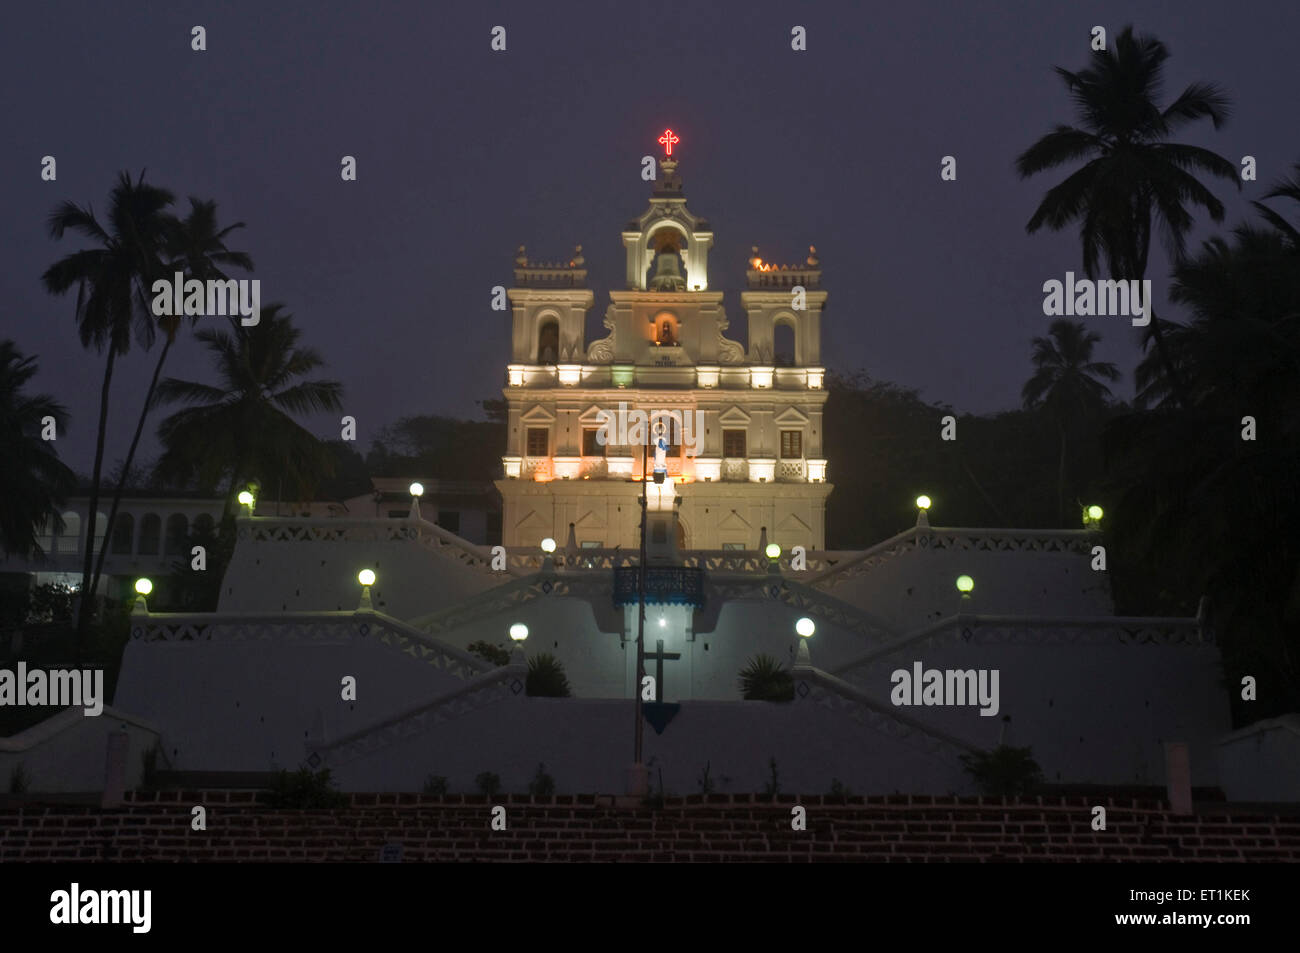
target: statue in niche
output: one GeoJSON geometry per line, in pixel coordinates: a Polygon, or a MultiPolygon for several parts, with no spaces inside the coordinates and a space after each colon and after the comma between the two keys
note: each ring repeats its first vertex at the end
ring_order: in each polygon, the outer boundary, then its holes
{"type": "Polygon", "coordinates": [[[657,343],[661,346],[675,346],[676,342],[671,321],[665,318],[660,325],[657,343]]]}

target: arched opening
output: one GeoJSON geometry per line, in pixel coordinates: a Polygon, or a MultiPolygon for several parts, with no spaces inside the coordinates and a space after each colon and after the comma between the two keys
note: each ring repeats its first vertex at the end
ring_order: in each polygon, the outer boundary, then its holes
{"type": "Polygon", "coordinates": [[[546,319],[540,325],[538,331],[538,342],[537,357],[538,363],[545,364],[555,364],[558,360],[559,334],[558,322],[553,319],[546,319]]]}
{"type": "Polygon", "coordinates": [[[188,530],[188,518],[182,514],[171,514],[167,520],[164,547],[164,554],[170,556],[177,556],[185,553],[188,530]]]}
{"type": "Polygon", "coordinates": [[[141,521],[137,552],[141,555],[157,555],[159,551],[161,528],[161,519],[157,514],[151,513],[144,516],[141,521]]]}
{"type": "Polygon", "coordinates": [[[58,533],[54,540],[54,551],[60,553],[74,553],[79,552],[81,527],[82,522],[79,515],[75,512],[70,511],[62,514],[64,525],[62,532],[58,533]]]}
{"type": "Polygon", "coordinates": [[[684,551],[687,547],[687,535],[685,527],[680,518],[676,522],[676,546],[679,551],[684,551]]]}
{"type": "Polygon", "coordinates": [[[131,555],[134,538],[134,519],[131,514],[119,512],[114,523],[111,540],[111,551],[113,555],[131,555]]]}
{"type": "Polygon", "coordinates": [[[667,347],[677,346],[679,342],[678,320],[675,315],[668,312],[662,312],[653,319],[652,340],[656,346],[667,347]]]}
{"type": "Polygon", "coordinates": [[[773,358],[775,366],[794,366],[796,357],[796,335],[794,327],[788,320],[777,320],[773,330],[773,358]]]}
{"type": "Polygon", "coordinates": [[[646,247],[651,250],[650,261],[645,277],[646,288],[650,290],[684,291],[689,287],[689,276],[685,263],[685,251],[687,244],[686,238],[671,227],[662,227],[649,236],[646,247]]]}
{"type": "Polygon", "coordinates": [[[194,519],[192,530],[193,536],[201,539],[210,537],[214,535],[214,527],[215,523],[213,517],[208,514],[200,514],[194,519]]]}

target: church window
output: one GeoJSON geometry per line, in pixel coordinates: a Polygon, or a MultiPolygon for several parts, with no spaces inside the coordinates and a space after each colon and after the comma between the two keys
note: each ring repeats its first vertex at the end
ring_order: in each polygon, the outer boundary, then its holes
{"type": "Polygon", "coordinates": [[[773,345],[774,349],[774,365],[779,366],[793,366],[795,362],[795,332],[793,327],[783,321],[774,327],[773,345]]]}
{"type": "Polygon", "coordinates": [[[723,456],[727,458],[746,458],[746,431],[742,429],[723,429],[723,456]]]}
{"type": "Polygon", "coordinates": [[[532,457],[543,457],[549,454],[549,432],[547,428],[531,428],[527,428],[526,448],[526,455],[532,457]]]}
{"type": "Polygon", "coordinates": [[[602,457],[606,455],[606,446],[597,439],[600,432],[599,428],[583,428],[583,434],[582,455],[585,457],[602,457]]]}
{"type": "Polygon", "coordinates": [[[798,430],[782,430],[780,435],[781,439],[781,459],[801,459],[803,455],[802,450],[802,432],[798,430]]]}
{"type": "Polygon", "coordinates": [[[538,362],[542,364],[553,364],[557,362],[558,356],[559,335],[558,324],[555,320],[547,320],[540,325],[538,335],[538,362]]]}

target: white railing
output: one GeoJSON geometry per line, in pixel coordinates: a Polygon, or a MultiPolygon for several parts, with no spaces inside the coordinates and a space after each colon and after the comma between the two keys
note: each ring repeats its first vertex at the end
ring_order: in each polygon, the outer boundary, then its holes
{"type": "Polygon", "coordinates": [[[373,640],[463,679],[491,669],[491,664],[394,618],[375,612],[331,612],[302,613],[222,613],[202,614],[150,613],[132,614],[130,638],[145,642],[193,643],[274,642],[293,644],[347,644],[360,640],[373,640]]]}
{"type": "Polygon", "coordinates": [[[805,468],[803,459],[797,460],[779,460],[777,474],[779,480],[786,481],[802,482],[805,478],[805,468]]]}
{"type": "Polygon", "coordinates": [[[276,542],[391,542],[410,541],[476,569],[491,571],[491,548],[475,545],[425,519],[373,519],[244,517],[238,521],[237,535],[240,540],[248,539],[255,543],[276,542]]]}
{"type": "Polygon", "coordinates": [[[970,644],[1061,644],[1196,645],[1212,643],[1213,637],[1197,618],[1169,617],[1090,617],[979,615],[954,615],[875,647],[858,657],[831,670],[835,674],[840,675],[903,652],[916,653],[955,633],[970,644]]]}
{"type": "Polygon", "coordinates": [[[924,526],[915,526],[860,553],[855,554],[805,582],[822,589],[829,590],[860,575],[870,572],[899,555],[918,551],[935,550],[1006,552],[1065,553],[1080,555],[1089,555],[1098,535],[1091,530],[1021,530],[965,528],[940,528],[924,526]]]}

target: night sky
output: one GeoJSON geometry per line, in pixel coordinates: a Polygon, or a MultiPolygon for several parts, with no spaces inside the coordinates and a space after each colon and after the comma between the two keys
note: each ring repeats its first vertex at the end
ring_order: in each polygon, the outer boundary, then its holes
{"type": "MultiPolygon", "coordinates": [[[[533,259],[563,259],[581,242],[596,298],[588,328],[598,329],[610,289],[623,287],[622,226],[649,203],[639,164],[666,125],[674,128],[689,207],[714,225],[710,286],[726,292],[731,336],[745,340],[739,297],[751,244],[769,261],[798,263],[816,243],[830,297],[823,325],[825,363],[911,386],[962,411],[986,412],[1018,406],[1033,335],[1046,333],[1042,282],[1081,267],[1076,233],[1026,235],[1023,227],[1042,196],[1067,170],[1018,181],[1012,160],[1055,122],[1075,122],[1070,102],[1051,66],[1085,69],[1092,25],[1156,34],[1170,49],[1163,106],[1192,80],[1218,81],[1233,99],[1233,115],[1221,131],[1200,123],[1178,137],[1229,157],[1256,156],[1258,182],[1210,186],[1229,208],[1224,229],[1252,215],[1249,205],[1300,158],[1295,90],[1300,4],[1174,0],[1168,2],[819,4],[786,3],[265,3],[11,3],[0,16],[1,208],[4,216],[1,333],[42,364],[33,386],[64,401],[73,419],[59,452],[75,469],[90,471],[102,358],[79,347],[72,295],[54,299],[41,288],[41,272],[78,244],[48,237],[46,218],[66,198],[104,213],[117,170],[128,169],[185,197],[215,198],[223,224],[247,222],[231,244],[253,255],[265,305],[282,300],[347,389],[344,412],[357,417],[362,452],[380,427],[410,413],[480,416],[475,400],[499,396],[509,347],[509,315],[489,310],[490,287],[511,284],[514,248],[525,242],[533,259]],[[790,51],[792,25],[808,28],[808,52],[790,51]],[[340,180],[340,157],[357,156],[358,181],[340,180]],[[508,52],[490,51],[490,29],[507,27],[508,52]],[[943,155],[957,156],[957,182],[939,180],[943,155]],[[190,28],[207,27],[207,52],[190,50],[190,28]],[[58,159],[57,182],[39,179],[44,154],[58,159]]],[[[134,349],[116,374],[107,465],[123,456],[156,355],[134,349]]],[[[1123,318],[1090,318],[1105,338],[1097,356],[1124,369],[1119,395],[1129,397],[1139,332],[1123,318]]],[[[169,356],[168,375],[209,380],[207,357],[188,337],[169,356]]],[[[1167,317],[1167,258],[1152,249],[1157,310],[1167,317]]],[[[312,430],[337,438],[337,421],[315,419],[312,430]]],[[[154,416],[141,459],[155,456],[154,416]]],[[[1202,217],[1191,247],[1215,231],[1202,217]]]]}

